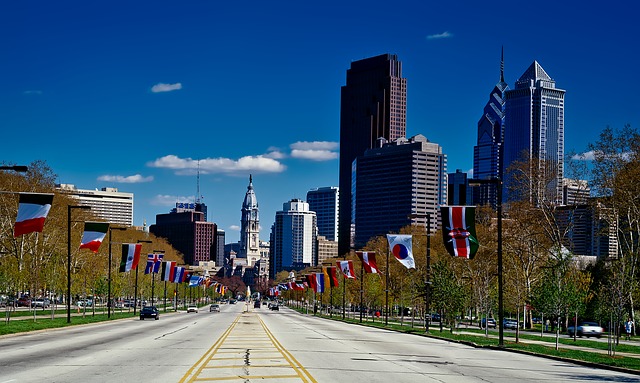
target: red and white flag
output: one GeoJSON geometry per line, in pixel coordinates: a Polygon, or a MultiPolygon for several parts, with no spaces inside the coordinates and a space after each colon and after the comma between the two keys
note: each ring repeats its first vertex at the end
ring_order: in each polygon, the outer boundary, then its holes
{"type": "Polygon", "coordinates": [[[30,193],[20,193],[19,198],[19,204],[17,216],[14,228],[14,237],[35,232],[42,232],[45,220],[51,208],[54,194],[30,193]]]}
{"type": "Polygon", "coordinates": [[[337,261],[337,266],[341,271],[343,274],[345,278],[354,279],[356,279],[354,268],[352,260],[347,260],[343,261],[337,261]]]}
{"type": "Polygon", "coordinates": [[[358,251],[356,254],[362,262],[365,273],[380,273],[376,262],[375,256],[375,252],[362,252],[358,251]]]}
{"type": "Polygon", "coordinates": [[[85,222],[85,225],[82,240],[79,248],[81,249],[85,248],[97,253],[101,244],[103,241],[109,228],[109,223],[103,222],[85,222]]]}

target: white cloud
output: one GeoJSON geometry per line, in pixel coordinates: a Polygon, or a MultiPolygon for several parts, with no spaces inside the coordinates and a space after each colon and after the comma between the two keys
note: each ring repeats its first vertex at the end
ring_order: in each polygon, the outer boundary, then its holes
{"type": "Polygon", "coordinates": [[[174,155],[167,155],[147,163],[147,166],[175,170],[177,175],[189,175],[194,174],[199,167],[201,174],[214,174],[219,173],[228,174],[253,172],[258,173],[278,173],[283,171],[287,168],[278,161],[263,155],[253,156],[246,156],[235,160],[227,158],[209,158],[197,160],[190,158],[181,158],[174,155]]]}
{"type": "Polygon", "coordinates": [[[336,150],[339,146],[338,142],[322,141],[316,141],[310,142],[304,141],[300,141],[290,145],[290,149],[309,150],[329,150],[327,151],[336,150]]]}
{"type": "Polygon", "coordinates": [[[304,141],[300,141],[290,145],[291,151],[291,157],[295,158],[312,160],[315,161],[323,161],[332,160],[338,158],[338,152],[334,151],[339,148],[339,144],[337,142],[323,141],[316,141],[310,142],[304,141]]]}
{"type": "Polygon", "coordinates": [[[271,150],[273,151],[269,151],[267,154],[263,155],[268,158],[275,159],[283,159],[287,157],[287,155],[278,150],[271,150]]]}
{"type": "Polygon", "coordinates": [[[162,83],[158,83],[151,88],[151,91],[154,93],[164,92],[168,92],[182,89],[182,84],[180,83],[168,84],[162,83]]]}
{"type": "Polygon", "coordinates": [[[175,203],[180,202],[192,202],[196,199],[192,196],[188,197],[183,196],[165,195],[156,195],[150,202],[151,205],[158,206],[175,206],[175,203]]]}
{"type": "Polygon", "coordinates": [[[240,231],[241,227],[240,229],[240,226],[236,225],[232,225],[228,228],[233,231],[240,231]]]}
{"type": "Polygon", "coordinates": [[[291,151],[291,157],[295,158],[312,160],[315,161],[325,161],[334,159],[338,158],[338,152],[333,152],[326,150],[301,150],[295,149],[291,151]]]}
{"type": "Polygon", "coordinates": [[[105,175],[99,176],[97,180],[100,181],[120,183],[139,183],[150,182],[154,180],[153,176],[144,177],[139,174],[130,176],[110,175],[105,175]]]}
{"type": "Polygon", "coordinates": [[[440,39],[450,38],[454,35],[447,31],[445,31],[445,32],[437,34],[429,35],[425,38],[429,40],[440,39]]]}
{"type": "Polygon", "coordinates": [[[589,151],[587,152],[575,154],[572,157],[573,160],[586,161],[593,161],[595,158],[595,152],[593,151],[589,151]]]}

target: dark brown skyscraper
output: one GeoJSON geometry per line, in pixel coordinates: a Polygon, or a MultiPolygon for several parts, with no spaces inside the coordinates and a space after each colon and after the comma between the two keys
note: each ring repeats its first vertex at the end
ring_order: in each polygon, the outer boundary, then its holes
{"type": "Polygon", "coordinates": [[[349,252],[351,240],[352,207],[351,203],[352,187],[352,162],[358,156],[364,154],[365,150],[376,147],[376,140],[381,137],[390,141],[406,135],[406,79],[401,77],[401,64],[396,55],[385,54],[350,63],[351,67],[347,70],[346,85],[341,88],[340,147],[339,180],[339,255],[349,252]]]}

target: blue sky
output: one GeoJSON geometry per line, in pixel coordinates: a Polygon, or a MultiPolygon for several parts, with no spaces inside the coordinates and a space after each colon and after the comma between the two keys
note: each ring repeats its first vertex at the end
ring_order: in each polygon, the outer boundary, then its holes
{"type": "Polygon", "coordinates": [[[251,173],[260,209],[261,239],[266,240],[276,212],[289,198],[305,198],[309,188],[338,185],[339,95],[351,61],[385,53],[396,53],[403,64],[403,76],[407,78],[407,136],[421,134],[441,145],[448,156],[448,171],[471,170],[477,122],[499,75],[501,45],[505,50],[505,79],[510,87],[535,59],[539,62],[560,88],[566,90],[565,125],[566,151],[583,152],[605,126],[640,125],[638,32],[632,2],[583,3],[547,1],[525,2],[327,1],[322,2],[114,1],[26,1],[1,2],[0,9],[0,128],[0,161],[22,164],[44,159],[58,175],[58,183],[70,183],[84,189],[116,187],[121,191],[135,193],[134,224],[154,223],[156,214],[168,212],[177,201],[193,201],[197,192],[195,170],[200,159],[200,193],[209,210],[209,219],[227,232],[227,242],[237,241],[241,206],[251,173]]]}

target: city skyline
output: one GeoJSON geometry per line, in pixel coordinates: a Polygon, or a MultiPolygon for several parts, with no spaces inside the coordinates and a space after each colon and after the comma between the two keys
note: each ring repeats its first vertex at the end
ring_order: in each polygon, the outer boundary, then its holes
{"type": "Polygon", "coordinates": [[[260,239],[266,241],[277,210],[291,198],[304,198],[310,189],[338,185],[338,159],[340,88],[346,84],[346,72],[351,62],[383,54],[396,54],[403,67],[401,76],[407,79],[407,136],[421,134],[441,146],[448,159],[448,173],[472,170],[478,120],[500,73],[500,48],[504,46],[505,81],[513,90],[516,79],[536,60],[565,92],[565,153],[583,151],[607,125],[620,129],[626,122],[638,127],[639,119],[636,69],[640,60],[635,46],[632,16],[621,2],[602,9],[544,2],[539,7],[553,9],[553,17],[543,17],[519,4],[461,5],[405,3],[390,28],[379,28],[386,15],[370,2],[312,4],[172,4],[165,2],[115,3],[106,8],[82,2],[54,3],[36,1],[1,5],[0,30],[6,37],[0,43],[6,58],[0,65],[5,78],[0,93],[0,124],[3,134],[0,161],[25,165],[44,159],[58,176],[58,184],[73,184],[80,189],[118,188],[119,192],[134,193],[134,225],[154,224],[156,215],[168,213],[176,202],[195,202],[198,167],[200,171],[200,193],[208,207],[208,219],[226,232],[227,243],[238,240],[247,177],[252,174],[261,217],[260,239]],[[488,28],[486,21],[500,17],[500,28],[488,28]]]}

